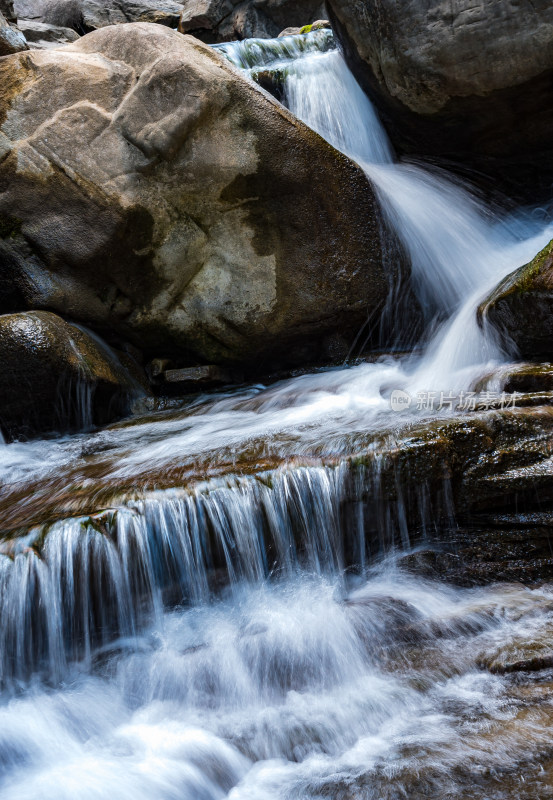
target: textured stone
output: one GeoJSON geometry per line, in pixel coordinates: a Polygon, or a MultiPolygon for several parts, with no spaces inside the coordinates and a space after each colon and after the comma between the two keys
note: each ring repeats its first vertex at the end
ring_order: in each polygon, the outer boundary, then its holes
{"type": "Polygon", "coordinates": [[[362,171],[235,70],[224,57],[192,37],[185,37],[162,26],[139,23],[103,28],[62,49],[37,51],[0,61],[0,245],[0,266],[13,295],[3,307],[23,299],[27,307],[60,311],[100,331],[111,330],[145,350],[148,357],[179,355],[179,364],[224,362],[259,367],[323,358],[325,337],[338,329],[350,344],[367,317],[382,308],[392,276],[384,271],[378,203],[362,171]]]}
{"type": "Polygon", "coordinates": [[[324,15],[324,3],[319,0],[241,0],[186,0],[179,25],[179,30],[184,33],[191,33],[209,43],[255,38],[275,38],[285,28],[300,28],[324,15]]]}
{"type": "Polygon", "coordinates": [[[523,357],[553,359],[553,239],[530,263],[516,270],[503,280],[478,309],[478,318],[481,325],[487,323],[492,325],[503,338],[505,345],[515,350],[523,357]]]}
{"type": "Polygon", "coordinates": [[[205,384],[212,385],[230,383],[232,382],[232,375],[229,371],[216,365],[204,365],[204,366],[176,369],[168,369],[163,374],[164,381],[171,384],[205,384]]]}
{"type": "Polygon", "coordinates": [[[72,28],[63,27],[51,25],[33,20],[19,20],[18,27],[25,37],[30,48],[37,48],[59,46],[73,42],[78,40],[79,36],[72,28]]]}
{"type": "Polygon", "coordinates": [[[19,19],[29,19],[54,26],[71,28],[81,35],[106,26],[131,22],[150,22],[164,25],[173,28],[177,26],[182,10],[182,5],[172,0],[112,0],[15,0],[15,8],[19,19]]]}
{"type": "Polygon", "coordinates": [[[19,29],[9,23],[0,11],[0,57],[21,52],[27,49],[27,44],[24,36],[19,29]]]}

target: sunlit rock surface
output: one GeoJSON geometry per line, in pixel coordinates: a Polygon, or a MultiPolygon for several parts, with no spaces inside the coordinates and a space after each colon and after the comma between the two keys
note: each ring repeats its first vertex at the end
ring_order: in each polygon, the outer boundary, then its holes
{"type": "Polygon", "coordinates": [[[176,350],[207,363],[227,362],[270,366],[324,356],[326,336],[339,331],[346,349],[368,317],[383,306],[389,286],[382,259],[382,228],[373,191],[362,171],[234,70],[222,56],[196,40],[158,26],[138,24],[102,29],[59,51],[41,52],[4,60],[0,65],[0,188],[0,254],[10,292],[16,285],[30,306],[60,311],[88,324],[111,328],[155,354],[176,350]],[[55,91],[62,80],[65,92],[55,91]]]}

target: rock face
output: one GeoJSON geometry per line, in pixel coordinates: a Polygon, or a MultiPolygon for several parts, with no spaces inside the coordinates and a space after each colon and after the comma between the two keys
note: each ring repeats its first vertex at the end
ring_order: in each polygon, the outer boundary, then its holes
{"type": "Polygon", "coordinates": [[[212,43],[253,38],[275,38],[285,27],[298,28],[326,16],[324,3],[319,0],[185,0],[179,30],[184,33],[191,33],[206,42],[212,43]]]}
{"type": "Polygon", "coordinates": [[[507,345],[511,344],[521,356],[531,358],[553,358],[553,240],[530,263],[516,270],[504,279],[478,310],[478,316],[481,323],[487,320],[506,340],[507,345]]]}
{"type": "Polygon", "coordinates": [[[83,330],[48,312],[30,312],[0,316],[0,431],[9,438],[25,437],[54,430],[66,431],[109,422],[126,411],[131,397],[144,392],[122,364],[106,346],[83,330]]]}
{"type": "Polygon", "coordinates": [[[235,70],[223,57],[196,40],[158,26],[138,23],[103,29],[59,50],[34,51],[0,61],[0,309],[41,308],[61,312],[96,329],[113,331],[152,354],[190,353],[191,362],[272,366],[323,354],[327,335],[339,330],[347,345],[370,313],[378,311],[386,297],[389,277],[383,270],[379,216],[373,192],[362,171],[235,70]]]}
{"type": "Polygon", "coordinates": [[[7,20],[0,11],[0,57],[20,52],[27,49],[27,44],[24,35],[15,27],[9,24],[7,20]]]}
{"type": "Polygon", "coordinates": [[[60,27],[71,28],[81,35],[106,26],[131,22],[148,22],[160,24],[173,28],[177,26],[182,10],[182,5],[172,0],[112,0],[15,0],[15,9],[19,19],[31,20],[60,27]]]}
{"type": "Polygon", "coordinates": [[[395,144],[402,152],[439,156],[472,163],[503,178],[502,171],[507,169],[512,177],[521,174],[528,182],[536,177],[551,182],[543,175],[549,160],[543,155],[552,150],[553,106],[551,99],[553,88],[553,5],[547,0],[519,3],[508,0],[457,0],[454,4],[443,0],[410,0],[400,3],[390,0],[329,0],[329,10],[334,29],[345,48],[346,55],[358,79],[374,99],[395,144]]]}

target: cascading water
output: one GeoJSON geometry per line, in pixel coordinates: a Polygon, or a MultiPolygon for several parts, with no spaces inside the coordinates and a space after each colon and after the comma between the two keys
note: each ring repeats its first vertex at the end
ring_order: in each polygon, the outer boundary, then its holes
{"type": "MultiPolygon", "coordinates": [[[[550,239],[553,228],[551,221],[527,212],[504,219],[497,210],[487,208],[467,187],[441,171],[410,163],[395,162],[392,147],[372,105],[349,70],[340,51],[331,45],[331,32],[311,34],[310,46],[304,43],[291,56],[292,42],[273,42],[273,62],[264,54],[263,65],[279,77],[283,101],[292,112],[362,167],[377,190],[384,214],[402,243],[409,259],[412,285],[421,303],[433,339],[423,359],[409,359],[398,372],[397,385],[410,391],[464,389],[503,355],[490,332],[483,333],[476,322],[477,305],[503,276],[530,259],[550,239]],[[448,323],[436,331],[432,321],[450,318],[448,323]],[[457,334],[462,325],[463,338],[457,334]]],[[[251,58],[243,57],[244,44],[239,42],[220,46],[227,58],[256,78],[257,72],[251,58]]]]}
{"type": "Polygon", "coordinates": [[[414,288],[426,315],[424,353],[292,378],[269,388],[258,386],[198,399],[179,409],[89,434],[45,442],[16,443],[0,448],[2,525],[10,535],[0,544],[0,797],[4,800],[289,800],[294,799],[375,800],[463,797],[472,800],[545,799],[551,767],[549,671],[536,684],[522,674],[512,679],[508,665],[553,631],[553,594],[547,586],[531,590],[515,585],[460,590],[406,576],[391,555],[376,566],[374,557],[416,544],[405,508],[416,505],[420,536],[449,505],[447,480],[440,498],[420,481],[409,499],[398,481],[392,502],[380,502],[380,479],[387,474],[380,432],[412,417],[391,410],[391,392],[460,391],[471,388],[504,354],[475,322],[476,303],[499,278],[531,257],[552,234],[547,223],[526,213],[504,218],[486,209],[470,191],[439,171],[397,162],[372,106],[353,79],[327,30],[305,36],[225,45],[219,49],[264,85],[273,85],[292,111],[361,165],[377,189],[384,213],[408,255],[414,288]],[[363,450],[363,463],[345,463],[344,457],[363,450]]]}

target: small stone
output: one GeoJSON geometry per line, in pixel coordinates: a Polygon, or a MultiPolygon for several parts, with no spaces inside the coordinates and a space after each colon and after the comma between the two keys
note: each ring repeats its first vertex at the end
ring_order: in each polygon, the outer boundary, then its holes
{"type": "Polygon", "coordinates": [[[322,19],[314,22],[311,26],[311,30],[313,31],[325,29],[331,29],[331,25],[329,21],[327,20],[322,20],[322,19]]]}
{"type": "Polygon", "coordinates": [[[179,369],[173,369],[167,370],[163,373],[163,377],[166,382],[174,384],[187,384],[191,383],[200,384],[220,385],[232,382],[232,376],[230,371],[215,365],[207,365],[205,366],[194,367],[179,369]]]}
{"type": "Polygon", "coordinates": [[[287,27],[278,34],[278,38],[280,38],[288,36],[297,35],[299,34],[301,29],[298,27],[287,27]]]}
{"type": "Polygon", "coordinates": [[[147,367],[147,371],[151,378],[156,378],[160,377],[164,372],[170,368],[172,362],[168,359],[160,358],[156,358],[151,360],[147,367]]]}

